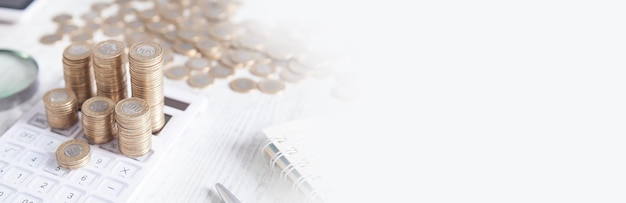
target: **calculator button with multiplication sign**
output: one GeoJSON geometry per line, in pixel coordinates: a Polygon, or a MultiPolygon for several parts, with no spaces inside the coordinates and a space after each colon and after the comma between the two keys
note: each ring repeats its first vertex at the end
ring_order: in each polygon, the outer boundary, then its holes
{"type": "Polygon", "coordinates": [[[0,203],[7,202],[29,203],[46,202],[75,202],[106,203],[129,202],[141,181],[146,179],[145,175],[156,168],[154,164],[161,154],[166,153],[172,140],[180,134],[191,114],[197,112],[205,99],[181,92],[176,92],[187,101],[193,101],[197,103],[190,104],[167,97],[165,103],[165,113],[168,120],[158,136],[152,137],[153,147],[146,155],[138,157],[127,157],[120,154],[118,142],[114,141],[97,145],[91,145],[91,156],[89,162],[83,167],[72,170],[61,167],[56,160],[56,150],[61,143],[71,139],[86,139],[80,122],[66,129],[52,129],[47,123],[45,111],[42,101],[36,105],[0,137],[0,203]]]}

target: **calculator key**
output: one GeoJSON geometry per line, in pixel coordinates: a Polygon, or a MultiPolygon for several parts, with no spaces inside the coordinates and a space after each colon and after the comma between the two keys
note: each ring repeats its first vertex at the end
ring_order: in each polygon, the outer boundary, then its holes
{"type": "Polygon", "coordinates": [[[47,162],[46,166],[44,167],[44,171],[45,171],[53,175],[60,177],[65,177],[71,171],[68,169],[66,169],[62,167],[57,163],[56,159],[51,159],[51,160],[47,162]]]}
{"type": "Polygon", "coordinates": [[[73,187],[68,186],[64,186],[56,193],[55,198],[55,199],[66,202],[67,203],[73,202],[77,202],[84,193],[83,191],[73,187]]]}
{"type": "Polygon", "coordinates": [[[82,186],[87,186],[93,183],[95,179],[96,179],[100,176],[96,173],[88,170],[83,169],[79,169],[73,174],[72,178],[72,182],[76,183],[82,186]]]}
{"type": "Polygon", "coordinates": [[[45,115],[41,113],[38,113],[34,115],[28,122],[30,125],[38,127],[42,129],[44,129],[48,128],[48,124],[45,115]]]}
{"type": "Polygon", "coordinates": [[[135,175],[138,170],[140,170],[140,167],[124,162],[118,162],[113,169],[113,174],[124,179],[130,179],[135,175]]]}
{"type": "Polygon", "coordinates": [[[0,157],[9,158],[9,159],[14,158],[17,156],[17,155],[23,148],[19,146],[7,143],[3,143],[1,144],[0,145],[0,157]]]}
{"type": "Polygon", "coordinates": [[[39,193],[47,193],[54,187],[58,184],[58,182],[48,178],[42,176],[38,176],[34,178],[29,185],[29,188],[39,193]]]}
{"type": "Polygon", "coordinates": [[[57,147],[63,142],[59,140],[48,136],[42,136],[42,140],[41,138],[36,144],[37,148],[38,146],[39,148],[49,152],[56,152],[57,147]]]}
{"type": "Polygon", "coordinates": [[[116,180],[107,178],[102,182],[98,188],[98,191],[102,193],[100,194],[105,194],[110,195],[117,196],[126,188],[126,184],[116,180]]]}
{"type": "Polygon", "coordinates": [[[86,202],[93,203],[113,203],[110,201],[108,201],[102,198],[93,196],[90,196],[86,198],[86,202]]]}
{"type": "Polygon", "coordinates": [[[26,170],[18,168],[10,168],[3,177],[3,181],[4,179],[6,183],[19,184],[20,184],[32,174],[32,173],[26,170]]]}
{"type": "Polygon", "coordinates": [[[15,191],[14,189],[5,185],[0,184],[0,202],[5,202],[9,196],[11,196],[15,191]]]}
{"type": "Polygon", "coordinates": [[[18,203],[39,203],[43,202],[43,200],[32,195],[22,193],[18,195],[17,198],[14,199],[13,202],[18,203]]]}
{"type": "Polygon", "coordinates": [[[154,152],[155,151],[151,150],[149,152],[141,156],[137,157],[133,157],[132,159],[142,162],[146,162],[154,152]]]}
{"type": "Polygon", "coordinates": [[[0,161],[0,176],[1,178],[2,174],[4,174],[5,171],[6,173],[6,169],[8,165],[8,163],[0,161]]]}
{"type": "Polygon", "coordinates": [[[99,169],[103,169],[107,167],[111,161],[113,159],[109,157],[101,154],[99,153],[92,153],[91,156],[89,163],[89,165],[99,169]]]}
{"type": "Polygon", "coordinates": [[[62,129],[52,128],[51,131],[64,136],[67,137],[69,137],[75,133],[80,126],[80,122],[78,122],[78,123],[68,128],[64,129],[62,129]]]}
{"type": "Polygon", "coordinates": [[[14,135],[16,139],[22,142],[29,144],[34,142],[37,138],[39,134],[40,133],[31,130],[25,129],[21,129],[14,135]]]}
{"type": "Polygon", "coordinates": [[[47,155],[46,157],[44,154],[33,152],[27,152],[26,155],[21,158],[21,163],[25,164],[32,167],[37,167],[47,159],[47,155]]]}

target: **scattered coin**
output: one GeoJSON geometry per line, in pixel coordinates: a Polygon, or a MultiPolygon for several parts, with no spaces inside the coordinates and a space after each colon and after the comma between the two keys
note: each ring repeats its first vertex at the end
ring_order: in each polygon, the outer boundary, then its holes
{"type": "Polygon", "coordinates": [[[233,80],[229,83],[229,87],[233,90],[240,93],[246,93],[256,88],[256,84],[255,81],[252,80],[247,78],[239,78],[233,80]]]}
{"type": "Polygon", "coordinates": [[[214,80],[212,76],[208,74],[204,73],[199,73],[195,74],[192,74],[192,75],[188,77],[187,82],[191,87],[200,88],[204,88],[210,86],[213,82],[214,80]]]}
{"type": "Polygon", "coordinates": [[[56,34],[48,34],[50,35],[45,35],[40,38],[40,43],[49,45],[54,44],[62,40],[62,35],[56,34]]]}
{"type": "Polygon", "coordinates": [[[182,66],[176,66],[169,68],[164,71],[164,74],[167,78],[175,80],[183,80],[187,78],[189,76],[190,72],[186,67],[182,66]]]}
{"type": "Polygon", "coordinates": [[[213,67],[209,70],[209,74],[215,78],[225,79],[230,77],[234,75],[235,71],[233,68],[227,67],[224,65],[220,63],[219,63],[213,67]]]}
{"type": "Polygon", "coordinates": [[[68,14],[61,14],[54,16],[52,19],[52,21],[60,24],[66,24],[71,22],[72,20],[72,15],[68,14]]]}
{"type": "Polygon", "coordinates": [[[268,62],[257,61],[255,64],[250,67],[250,73],[256,76],[263,77],[268,77],[275,73],[276,71],[276,67],[272,64],[268,62]]]}
{"type": "Polygon", "coordinates": [[[301,81],[305,79],[305,76],[294,73],[288,70],[283,70],[280,74],[280,78],[284,81],[292,83],[296,83],[301,81]]]}
{"type": "Polygon", "coordinates": [[[209,69],[210,65],[210,61],[204,58],[190,58],[184,65],[192,71],[206,71],[209,69]]]}
{"type": "Polygon", "coordinates": [[[285,88],[285,83],[281,81],[277,80],[270,79],[266,79],[261,81],[257,84],[257,87],[261,92],[269,94],[276,94],[282,92],[285,88]]]}

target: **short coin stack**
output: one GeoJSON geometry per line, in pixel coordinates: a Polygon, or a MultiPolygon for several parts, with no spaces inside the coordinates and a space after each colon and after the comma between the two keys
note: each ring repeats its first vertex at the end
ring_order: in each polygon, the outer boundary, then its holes
{"type": "Polygon", "coordinates": [[[84,133],[89,142],[93,144],[101,144],[109,142],[115,138],[114,125],[114,117],[115,103],[111,99],[106,97],[97,96],[88,99],[83,104],[81,109],[82,115],[81,119],[84,133]]]}
{"type": "Polygon", "coordinates": [[[117,123],[118,139],[121,153],[129,157],[137,157],[148,153],[152,146],[151,140],[150,109],[148,104],[145,100],[138,98],[132,97],[130,98],[124,99],[118,102],[115,108],[115,119],[117,123]]]}
{"type": "Polygon", "coordinates": [[[60,166],[67,169],[77,169],[85,165],[89,162],[90,158],[90,148],[89,144],[83,141],[77,140],[69,140],[61,144],[57,149],[56,154],[56,158],[59,165],[60,166]]]}
{"type": "Polygon", "coordinates": [[[76,95],[79,108],[83,102],[92,96],[93,90],[91,67],[91,45],[84,43],[74,43],[65,48],[63,55],[63,64],[65,87],[70,88],[76,95]]]}
{"type": "Polygon", "coordinates": [[[47,120],[50,127],[54,128],[63,129],[68,128],[72,126],[78,122],[77,104],[77,100],[75,95],[70,89],[64,88],[57,88],[48,91],[43,97],[43,102],[45,107],[46,115],[47,120]]]}
{"type": "Polygon", "coordinates": [[[97,88],[97,96],[104,96],[110,98],[115,102],[117,102],[127,97],[126,70],[124,59],[125,47],[122,42],[115,40],[106,40],[95,45],[93,52],[93,61],[95,77],[97,88]]]}
{"type": "Polygon", "coordinates": [[[161,46],[157,43],[149,41],[139,42],[132,45],[129,50],[129,67],[131,80],[132,96],[143,99],[147,102],[150,108],[151,126],[152,132],[155,133],[161,130],[165,123],[164,112],[163,74],[162,68],[163,62],[163,52],[161,46]]]}

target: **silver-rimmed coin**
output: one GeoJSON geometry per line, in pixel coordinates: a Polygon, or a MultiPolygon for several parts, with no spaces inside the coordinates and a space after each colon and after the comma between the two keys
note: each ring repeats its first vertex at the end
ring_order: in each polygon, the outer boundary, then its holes
{"type": "Polygon", "coordinates": [[[257,83],[257,87],[261,92],[269,94],[276,94],[282,92],[285,88],[285,83],[281,81],[272,79],[266,79],[257,83]]]}
{"type": "Polygon", "coordinates": [[[175,66],[165,70],[164,73],[165,77],[166,77],[173,80],[182,80],[186,79],[189,75],[190,73],[189,69],[186,68],[182,66],[175,66]]]}
{"type": "Polygon", "coordinates": [[[200,73],[196,74],[192,74],[187,80],[187,82],[191,87],[200,88],[204,88],[210,86],[214,81],[213,77],[211,75],[204,73],[200,73]]]}
{"type": "Polygon", "coordinates": [[[246,93],[251,91],[256,88],[256,82],[251,79],[247,78],[238,78],[233,80],[229,83],[229,87],[236,92],[242,93],[246,93]]]}

